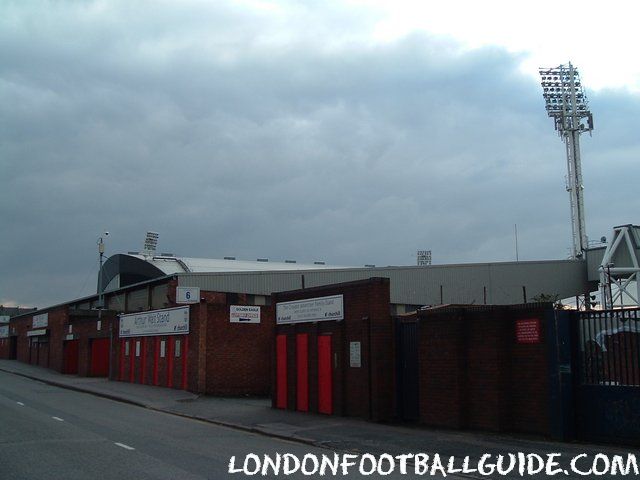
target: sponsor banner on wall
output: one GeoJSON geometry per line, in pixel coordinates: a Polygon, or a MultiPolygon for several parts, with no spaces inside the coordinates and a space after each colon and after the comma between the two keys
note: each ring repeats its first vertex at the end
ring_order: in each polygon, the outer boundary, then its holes
{"type": "Polygon", "coordinates": [[[34,315],[33,317],[32,328],[36,329],[37,328],[44,328],[48,327],[48,313],[43,313],[45,314],[34,315]]]}
{"type": "Polygon", "coordinates": [[[276,314],[277,324],[285,324],[337,320],[344,320],[343,295],[335,295],[333,296],[321,297],[296,301],[276,303],[276,314]]]}
{"type": "Polygon", "coordinates": [[[0,326],[0,338],[8,338],[9,336],[9,326],[7,325],[2,325],[4,326],[0,326]]]}
{"type": "Polygon", "coordinates": [[[261,313],[261,309],[260,306],[242,306],[230,305],[230,323],[244,323],[259,324],[261,319],[260,317],[261,313]]]}
{"type": "Polygon", "coordinates": [[[119,333],[119,337],[128,337],[166,335],[189,334],[189,306],[181,307],[129,314],[119,316],[120,320],[119,333]]]}

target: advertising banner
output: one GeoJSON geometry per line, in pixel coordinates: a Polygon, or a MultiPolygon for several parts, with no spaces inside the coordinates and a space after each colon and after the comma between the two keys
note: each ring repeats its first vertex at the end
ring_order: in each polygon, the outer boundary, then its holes
{"type": "Polygon", "coordinates": [[[119,337],[125,337],[189,334],[189,307],[187,306],[132,314],[120,315],[120,320],[119,337]]]}
{"type": "Polygon", "coordinates": [[[260,306],[240,306],[230,305],[230,323],[243,323],[260,324],[260,319],[261,311],[260,306]]]}
{"type": "Polygon", "coordinates": [[[37,328],[44,328],[48,327],[48,313],[43,313],[45,314],[34,315],[33,318],[32,328],[36,329],[37,328]]]}
{"type": "Polygon", "coordinates": [[[340,320],[344,320],[343,295],[336,295],[296,301],[276,303],[276,314],[277,324],[290,324],[294,323],[323,321],[340,320]]]}

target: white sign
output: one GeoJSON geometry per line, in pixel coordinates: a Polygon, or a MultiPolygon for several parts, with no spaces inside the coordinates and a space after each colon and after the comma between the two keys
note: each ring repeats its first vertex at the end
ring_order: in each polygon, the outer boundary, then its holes
{"type": "Polygon", "coordinates": [[[200,302],[200,287],[176,287],[176,303],[181,304],[191,304],[200,302]]]}
{"type": "Polygon", "coordinates": [[[350,367],[358,368],[361,367],[361,342],[350,342],[350,367]]]}
{"type": "Polygon", "coordinates": [[[324,297],[286,302],[277,303],[276,308],[276,314],[277,324],[290,324],[294,323],[339,320],[344,320],[343,299],[343,295],[336,295],[324,297]]]}
{"type": "Polygon", "coordinates": [[[65,340],[69,341],[70,340],[74,340],[74,334],[68,334],[67,336],[66,334],[65,340]]]}
{"type": "Polygon", "coordinates": [[[10,322],[10,316],[8,315],[0,315],[0,324],[5,324],[10,322]]]}
{"type": "Polygon", "coordinates": [[[41,314],[33,316],[32,328],[44,328],[48,326],[48,313],[43,313],[45,314],[41,314]]]}
{"type": "Polygon", "coordinates": [[[189,334],[189,307],[177,307],[175,308],[144,312],[124,315],[120,315],[120,320],[119,337],[125,337],[189,334]]]}
{"type": "Polygon", "coordinates": [[[48,334],[46,329],[39,329],[37,330],[32,330],[27,332],[27,337],[40,336],[48,334]]]}
{"type": "Polygon", "coordinates": [[[260,306],[240,306],[230,305],[230,323],[246,323],[259,324],[261,319],[261,310],[260,306]]]}
{"type": "Polygon", "coordinates": [[[9,336],[9,326],[7,325],[3,325],[5,326],[0,326],[0,338],[8,338],[9,336]]]}

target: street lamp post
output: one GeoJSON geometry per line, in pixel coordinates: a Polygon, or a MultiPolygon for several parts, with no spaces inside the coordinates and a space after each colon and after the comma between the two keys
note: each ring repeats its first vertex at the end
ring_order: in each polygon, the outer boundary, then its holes
{"type": "MultiPolygon", "coordinates": [[[[101,326],[102,318],[102,312],[104,308],[104,297],[103,293],[104,289],[103,280],[103,274],[102,270],[105,248],[105,244],[102,236],[97,241],[99,257],[98,295],[98,321],[101,326]]],[[[109,324],[109,379],[111,379],[112,373],[113,339],[113,333],[112,326],[109,324]]],[[[106,231],[104,233],[104,237],[108,236],[110,232],[106,231]]]]}

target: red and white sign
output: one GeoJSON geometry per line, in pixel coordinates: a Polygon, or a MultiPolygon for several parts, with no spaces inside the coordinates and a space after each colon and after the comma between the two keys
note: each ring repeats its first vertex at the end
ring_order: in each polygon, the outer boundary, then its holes
{"type": "Polygon", "coordinates": [[[541,342],[540,323],[540,319],[524,319],[516,321],[516,339],[518,344],[537,344],[541,342]]]}
{"type": "Polygon", "coordinates": [[[230,323],[250,323],[259,324],[261,317],[261,311],[260,306],[242,306],[230,305],[230,323]]]}

